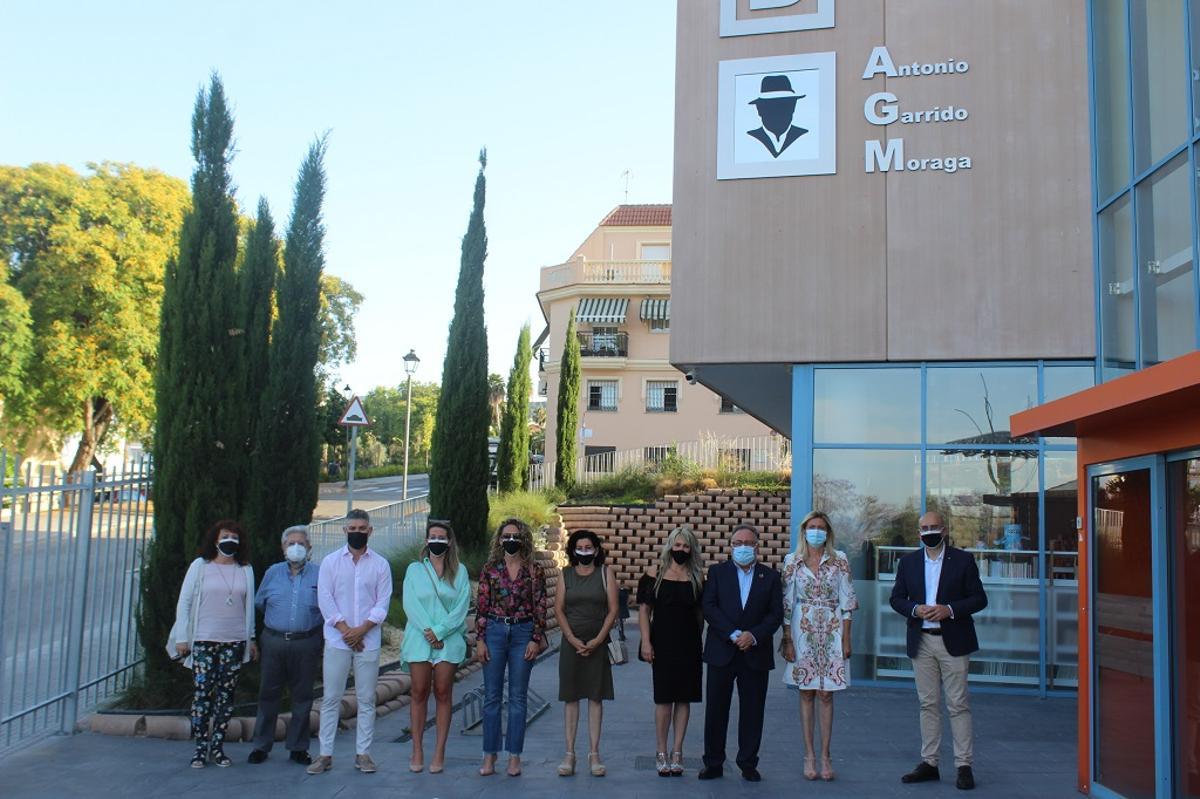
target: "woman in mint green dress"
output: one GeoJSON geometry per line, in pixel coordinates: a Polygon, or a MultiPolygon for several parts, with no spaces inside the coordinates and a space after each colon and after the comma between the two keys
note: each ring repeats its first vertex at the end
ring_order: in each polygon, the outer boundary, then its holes
{"type": "Polygon", "coordinates": [[[417,560],[407,568],[402,590],[402,602],[407,620],[400,652],[401,669],[410,673],[412,679],[410,703],[412,742],[411,771],[420,773],[424,769],[423,738],[430,692],[434,693],[436,720],[436,746],[429,770],[431,774],[444,771],[445,750],[453,711],[452,690],[456,669],[466,658],[465,621],[470,601],[470,583],[467,569],[460,564],[457,544],[450,521],[430,519],[427,524],[426,543],[417,560]]]}

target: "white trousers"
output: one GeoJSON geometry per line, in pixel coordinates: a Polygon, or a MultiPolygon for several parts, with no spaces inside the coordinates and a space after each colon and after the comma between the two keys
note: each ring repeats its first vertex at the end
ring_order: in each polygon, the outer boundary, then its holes
{"type": "Polygon", "coordinates": [[[323,696],[321,705],[319,738],[321,755],[331,757],[338,725],[341,701],[344,693],[350,670],[353,665],[357,701],[356,754],[368,754],[373,738],[376,709],[376,688],[379,670],[380,649],[355,652],[326,644],[323,661],[323,696]]]}

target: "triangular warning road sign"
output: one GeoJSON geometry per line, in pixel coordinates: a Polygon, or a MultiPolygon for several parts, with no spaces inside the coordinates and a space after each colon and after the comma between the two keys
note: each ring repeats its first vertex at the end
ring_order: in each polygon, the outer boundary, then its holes
{"type": "Polygon", "coordinates": [[[354,396],[344,411],[338,423],[340,426],[368,426],[370,423],[365,412],[365,410],[359,398],[354,396]]]}

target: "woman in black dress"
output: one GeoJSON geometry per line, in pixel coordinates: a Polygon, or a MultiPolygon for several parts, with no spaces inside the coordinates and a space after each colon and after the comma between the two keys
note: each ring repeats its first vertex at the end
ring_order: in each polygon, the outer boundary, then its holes
{"type": "Polygon", "coordinates": [[[673,531],[665,540],[656,574],[646,573],[639,582],[637,600],[640,606],[639,619],[641,638],[639,658],[652,664],[657,743],[656,768],[660,776],[682,776],[682,749],[690,714],[690,703],[702,701],[702,663],[701,658],[703,567],[701,551],[693,531],[685,526],[673,531]],[[674,749],[667,756],[668,734],[673,721],[674,728],[674,749]]]}

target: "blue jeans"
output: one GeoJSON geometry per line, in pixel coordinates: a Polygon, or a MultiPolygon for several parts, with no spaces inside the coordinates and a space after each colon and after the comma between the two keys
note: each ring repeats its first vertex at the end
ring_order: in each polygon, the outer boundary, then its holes
{"type": "Polygon", "coordinates": [[[496,755],[501,749],[501,710],[506,667],[508,671],[508,707],[507,750],[510,755],[521,755],[525,736],[528,686],[533,663],[524,659],[526,647],[532,638],[533,622],[510,625],[489,619],[485,639],[490,658],[483,668],[485,692],[483,712],[483,753],[496,755]]]}

